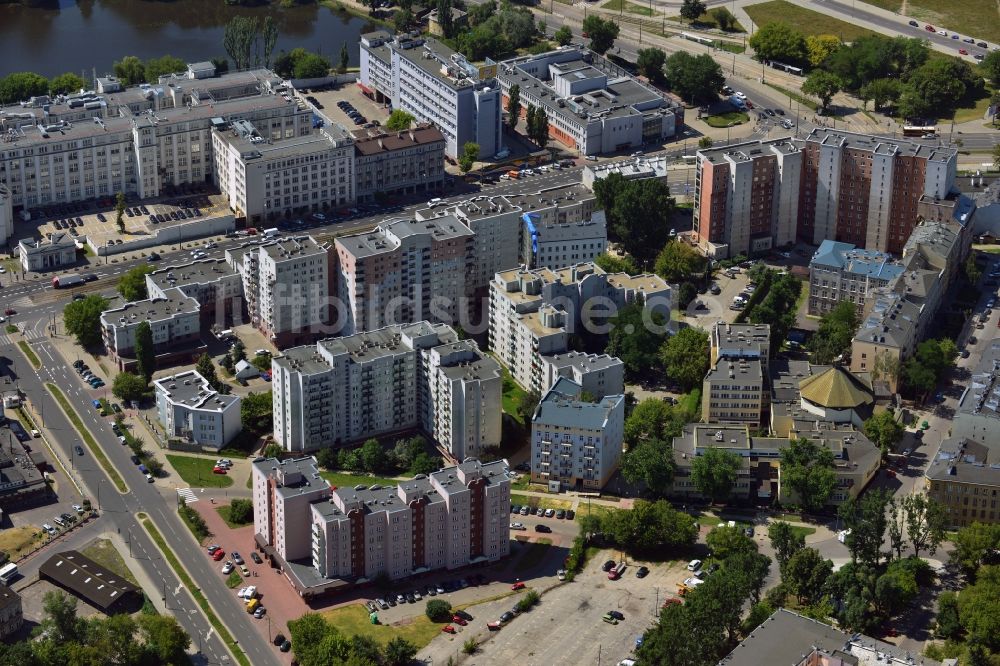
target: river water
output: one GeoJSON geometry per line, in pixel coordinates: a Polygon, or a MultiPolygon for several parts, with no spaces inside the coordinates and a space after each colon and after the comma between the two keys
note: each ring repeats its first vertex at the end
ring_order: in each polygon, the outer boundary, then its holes
{"type": "Polygon", "coordinates": [[[342,43],[348,43],[351,65],[357,65],[359,57],[358,39],[361,33],[374,28],[363,19],[316,5],[297,6],[293,9],[232,7],[219,0],[45,0],[42,7],[28,7],[18,4],[0,4],[0,76],[16,71],[33,71],[48,77],[71,71],[90,79],[92,68],[100,76],[111,71],[113,62],[127,55],[134,55],[143,60],[168,54],[192,62],[227,56],[223,44],[224,27],[233,15],[274,16],[279,25],[279,35],[272,59],[281,51],[300,47],[323,54],[336,65],[342,43]]]}

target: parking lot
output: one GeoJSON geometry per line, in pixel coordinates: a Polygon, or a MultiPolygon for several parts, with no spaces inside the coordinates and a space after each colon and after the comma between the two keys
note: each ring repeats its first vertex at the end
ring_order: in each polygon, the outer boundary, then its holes
{"type": "Polygon", "coordinates": [[[343,101],[349,102],[368,122],[377,121],[382,124],[390,113],[388,107],[377,103],[365,95],[356,84],[344,84],[333,90],[302,92],[302,96],[312,96],[323,108],[317,108],[320,114],[342,125],[350,131],[362,128],[363,124],[358,126],[336,102],[343,101]]]}
{"type": "Polygon", "coordinates": [[[455,636],[442,634],[417,655],[441,664],[458,654],[465,640],[475,635],[482,643],[478,652],[464,663],[483,665],[509,663],[534,665],[602,663],[614,664],[632,654],[636,641],[654,620],[666,598],[673,597],[677,582],[686,577],[683,562],[647,563],[651,573],[644,578],[637,578],[635,573],[639,564],[631,560],[621,579],[612,582],[602,568],[603,561],[622,557],[617,551],[606,550],[598,553],[572,583],[560,583],[553,579],[530,582],[541,591],[548,590],[534,609],[511,620],[498,631],[489,631],[485,623],[495,621],[521,597],[511,597],[474,606],[467,609],[475,619],[466,627],[457,627],[455,636]],[[612,610],[625,616],[616,624],[605,622],[601,617],[612,610]],[[587,642],[579,640],[582,635],[588,636],[587,642]]]}

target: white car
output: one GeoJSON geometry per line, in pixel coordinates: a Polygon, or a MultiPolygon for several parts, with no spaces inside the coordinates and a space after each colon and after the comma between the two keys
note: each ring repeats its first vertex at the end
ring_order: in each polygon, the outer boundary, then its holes
{"type": "Polygon", "coordinates": [[[532,169],[528,168],[529,169],[525,169],[520,173],[525,176],[529,176],[534,174],[534,172],[532,169]]]}
{"type": "Polygon", "coordinates": [[[510,529],[519,531],[526,530],[526,528],[522,523],[518,522],[514,522],[510,523],[510,529]]]}
{"type": "Polygon", "coordinates": [[[704,583],[704,580],[698,578],[693,576],[686,579],[682,582],[688,587],[693,588],[704,583]]]}
{"type": "Polygon", "coordinates": [[[939,30],[938,29],[937,34],[943,36],[948,36],[948,32],[944,30],[939,30]]]}
{"type": "Polygon", "coordinates": [[[740,91],[736,91],[733,95],[742,100],[745,100],[747,96],[746,95],[746,94],[740,91]]]}
{"type": "Polygon", "coordinates": [[[510,176],[508,174],[504,173],[503,175],[502,173],[499,179],[502,181],[505,181],[510,180],[510,176]]]}
{"type": "Polygon", "coordinates": [[[558,580],[563,581],[566,579],[566,570],[564,569],[559,569],[557,572],[557,576],[558,580]]]}
{"type": "Polygon", "coordinates": [[[0,323],[2,323],[6,322],[6,317],[0,315],[0,323]]]}
{"type": "Polygon", "coordinates": [[[4,274],[7,272],[5,268],[2,266],[0,266],[0,274],[4,274]]]}
{"type": "Polygon", "coordinates": [[[226,575],[230,574],[233,570],[234,566],[232,562],[227,561],[222,568],[221,571],[222,574],[226,575]]]}
{"type": "Polygon", "coordinates": [[[695,560],[690,561],[687,566],[687,570],[692,571],[696,571],[702,567],[702,561],[698,559],[693,559],[695,560]]]}
{"type": "Polygon", "coordinates": [[[85,512],[84,511],[83,507],[77,504],[72,504],[71,507],[74,511],[79,514],[83,514],[85,512]]]}
{"type": "Polygon", "coordinates": [[[243,587],[239,589],[238,593],[237,593],[239,598],[244,598],[247,590],[249,588],[245,587],[243,587]]]}
{"type": "Polygon", "coordinates": [[[248,600],[255,598],[257,593],[257,590],[256,586],[250,586],[244,589],[244,593],[242,597],[248,600]]]}

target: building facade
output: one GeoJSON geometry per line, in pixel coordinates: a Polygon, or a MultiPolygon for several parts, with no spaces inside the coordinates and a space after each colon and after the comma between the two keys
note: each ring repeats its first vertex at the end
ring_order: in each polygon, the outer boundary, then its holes
{"type": "Polygon", "coordinates": [[[511,88],[518,85],[523,114],[529,105],[545,111],[548,121],[549,136],[564,145],[585,155],[598,155],[641,146],[651,142],[659,142],[674,135],[684,122],[682,105],[632,76],[609,60],[581,46],[568,45],[545,53],[517,57],[500,63],[498,74],[505,109],[508,102],[511,88]]]}
{"type": "Polygon", "coordinates": [[[23,625],[23,620],[22,601],[20,595],[5,584],[0,583],[0,640],[17,633],[23,625]]]}
{"type": "Polygon", "coordinates": [[[817,245],[826,240],[848,243],[871,250],[901,254],[918,217],[918,205],[922,197],[946,199],[954,187],[958,150],[931,146],[922,143],[816,128],[804,139],[787,138],[758,141],[699,151],[694,200],[694,232],[699,245],[708,255],[721,257],[755,253],[799,241],[817,245]]]}
{"type": "Polygon", "coordinates": [[[379,128],[372,130],[361,130],[354,133],[355,166],[355,193],[358,201],[367,202],[386,195],[419,193],[443,188],[445,176],[444,165],[446,141],[440,130],[428,124],[422,124],[402,132],[389,132],[379,128]]]}
{"type": "Polygon", "coordinates": [[[452,324],[460,322],[469,313],[471,290],[468,280],[474,261],[474,233],[452,215],[424,221],[400,220],[385,222],[372,231],[342,236],[335,239],[337,259],[337,288],[341,308],[342,333],[348,335],[397,323],[409,323],[426,319],[452,324]]]}
{"type": "Polygon", "coordinates": [[[206,448],[217,450],[221,449],[243,430],[240,409],[241,397],[233,395],[223,395],[215,391],[197,371],[192,370],[155,380],[153,384],[156,396],[158,417],[169,438],[179,439],[206,448]]]}
{"type": "Polygon", "coordinates": [[[994,525],[1000,521],[1000,447],[981,443],[989,440],[978,441],[962,437],[952,437],[942,443],[940,450],[925,471],[925,481],[928,496],[943,505],[947,518],[947,524],[950,529],[957,529],[968,526],[975,522],[994,525]]]}
{"type": "Polygon", "coordinates": [[[203,323],[209,321],[217,324],[222,328],[229,328],[228,324],[241,315],[243,294],[243,287],[241,277],[224,259],[205,259],[160,269],[146,275],[146,286],[150,299],[166,299],[173,289],[177,289],[185,296],[195,299],[199,305],[203,323]]]}
{"type": "Polygon", "coordinates": [[[9,189],[4,185],[0,183],[0,245],[6,245],[11,239],[14,233],[13,197],[9,189]]]}
{"type": "Polygon", "coordinates": [[[249,226],[259,226],[293,214],[302,214],[350,204],[355,201],[354,140],[341,126],[333,125],[297,133],[294,137],[273,139],[249,120],[238,119],[228,123],[217,123],[212,133],[215,181],[238,218],[245,218],[249,226]]]}
{"type": "Polygon", "coordinates": [[[136,331],[141,323],[146,322],[150,325],[155,352],[160,354],[176,348],[200,346],[200,307],[197,301],[176,289],[165,290],[166,297],[126,303],[121,307],[108,310],[101,314],[102,337],[109,354],[116,360],[124,358],[131,359],[135,357],[135,347],[136,331]]]}
{"type": "Polygon", "coordinates": [[[324,340],[311,347],[292,348],[272,360],[274,432],[276,441],[286,450],[296,452],[313,451],[323,447],[344,445],[371,437],[421,429],[459,460],[482,453],[486,448],[499,445],[502,381],[498,364],[480,351],[473,341],[460,340],[448,325],[424,323],[398,325],[346,337],[324,340]]]}
{"type": "Polygon", "coordinates": [[[828,240],[824,240],[814,254],[809,264],[810,280],[808,311],[810,315],[821,316],[830,311],[841,302],[848,301],[855,305],[859,315],[863,312],[866,298],[872,291],[886,286],[901,275],[905,269],[887,253],[870,250],[860,249],[851,244],[828,240]]]}
{"type": "Polygon", "coordinates": [[[482,157],[491,157],[502,150],[502,119],[501,96],[496,81],[496,67],[471,65],[462,55],[434,39],[401,35],[393,37],[385,30],[361,35],[359,86],[378,101],[391,101],[393,109],[401,109],[415,116],[418,121],[433,124],[445,137],[447,155],[457,160],[467,142],[478,143],[482,157]]]}
{"type": "Polygon", "coordinates": [[[36,241],[31,239],[21,239],[18,244],[18,249],[21,266],[24,272],[37,272],[48,271],[75,264],[77,248],[75,239],[67,233],[55,232],[49,239],[36,241]]]}
{"type": "Polygon", "coordinates": [[[623,447],[624,409],[625,395],[608,395],[593,401],[583,396],[581,385],[562,376],[549,389],[540,401],[532,418],[531,439],[531,479],[538,483],[558,485],[560,489],[572,489],[590,491],[602,489],[617,469],[623,447]]]}

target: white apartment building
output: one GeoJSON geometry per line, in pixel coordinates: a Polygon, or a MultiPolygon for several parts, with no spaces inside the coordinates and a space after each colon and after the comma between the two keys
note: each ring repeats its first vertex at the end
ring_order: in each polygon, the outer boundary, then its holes
{"type": "Polygon", "coordinates": [[[240,303],[243,296],[243,288],[240,274],[233,269],[224,259],[204,259],[189,263],[160,269],[146,275],[146,286],[150,299],[166,299],[170,290],[179,289],[181,293],[195,299],[200,306],[202,316],[225,328],[241,313],[240,303]]]}
{"type": "Polygon", "coordinates": [[[482,464],[473,458],[457,465],[389,487],[363,489],[337,488],[328,502],[317,502],[312,504],[313,565],[322,577],[365,582],[385,573],[393,580],[437,569],[455,569],[476,562],[495,562],[509,554],[509,518],[510,484],[505,461],[482,464]],[[364,546],[351,548],[354,542],[364,546]]]}
{"type": "Polygon", "coordinates": [[[550,136],[564,145],[586,155],[596,155],[640,146],[673,136],[683,123],[683,106],[635,78],[609,60],[580,45],[568,45],[545,53],[517,57],[500,63],[498,75],[505,108],[512,86],[518,85],[523,110],[529,105],[544,109],[548,119],[550,136]]]}
{"type": "Polygon", "coordinates": [[[668,322],[672,295],[670,288],[658,275],[607,274],[593,263],[582,263],[555,271],[543,268],[531,270],[522,268],[497,273],[490,285],[489,316],[489,347],[522,386],[541,393],[549,388],[548,381],[554,381],[556,375],[546,370],[540,357],[568,352],[570,336],[575,334],[584,335],[605,324],[613,313],[631,303],[643,303],[645,310],[665,316],[668,322]]]}
{"type": "Polygon", "coordinates": [[[470,312],[472,290],[467,278],[474,264],[474,233],[451,215],[424,221],[400,220],[385,222],[372,231],[342,236],[335,239],[338,272],[337,287],[341,309],[342,334],[348,335],[361,331],[377,329],[388,325],[426,320],[457,324],[470,312]]]}
{"type": "Polygon", "coordinates": [[[421,323],[392,326],[366,333],[320,341],[315,346],[291,348],[272,360],[274,433],[276,441],[287,451],[302,452],[410,430],[421,429],[459,459],[499,444],[502,382],[498,364],[480,351],[473,341],[459,341],[454,331],[444,324],[421,323]]]}
{"type": "Polygon", "coordinates": [[[496,80],[496,65],[475,67],[462,56],[435,39],[402,35],[393,36],[382,30],[361,35],[359,86],[379,102],[391,100],[392,108],[405,110],[415,116],[418,121],[431,123],[441,131],[446,141],[446,154],[455,159],[461,154],[465,143],[472,142],[480,145],[480,156],[490,158],[502,149],[502,120],[501,95],[496,80]]]}
{"type": "Polygon", "coordinates": [[[136,331],[140,323],[147,322],[150,326],[154,348],[158,354],[171,349],[200,346],[200,307],[197,301],[175,288],[165,291],[166,297],[126,303],[120,307],[104,311],[101,315],[102,336],[106,347],[113,359],[134,358],[136,331]]]}
{"type": "Polygon", "coordinates": [[[245,217],[250,225],[260,225],[294,213],[304,213],[353,203],[355,199],[354,182],[354,140],[341,126],[331,125],[286,139],[272,140],[249,120],[235,120],[231,123],[217,125],[213,133],[214,171],[216,181],[238,217],[245,217]]]}
{"type": "Polygon", "coordinates": [[[0,183],[0,245],[6,245],[10,240],[14,233],[13,198],[9,189],[4,185],[0,183]]]}
{"type": "Polygon", "coordinates": [[[623,432],[625,416],[625,398],[623,394],[605,396],[594,403],[582,399],[582,386],[562,376],[548,390],[540,402],[532,419],[531,448],[531,480],[548,484],[559,489],[601,490],[617,469],[623,446],[623,432]]]}
{"type": "Polygon", "coordinates": [[[624,394],[624,365],[620,359],[606,354],[591,354],[574,351],[539,356],[542,376],[541,386],[551,387],[560,378],[569,378],[583,390],[598,398],[602,398],[608,395],[624,394]]]}
{"type": "Polygon", "coordinates": [[[98,80],[98,90],[69,95],[38,97],[0,111],[5,120],[0,148],[0,183],[9,187],[15,208],[29,208],[55,203],[114,196],[119,191],[136,195],[141,199],[160,196],[174,186],[212,180],[213,167],[212,125],[236,119],[251,120],[265,137],[275,140],[307,135],[312,131],[312,113],[306,105],[286,92],[280,78],[266,70],[236,72],[206,79],[202,70],[161,77],[160,82],[124,89],[112,77],[98,80]]]}
{"type": "Polygon", "coordinates": [[[18,252],[23,272],[39,272],[53,270],[65,266],[75,264],[77,248],[75,239],[69,234],[64,232],[54,232],[50,238],[43,240],[23,239],[18,242],[18,252]]]}
{"type": "Polygon", "coordinates": [[[243,430],[240,411],[241,397],[233,395],[222,395],[213,390],[207,381],[196,371],[192,370],[154,380],[158,417],[169,438],[178,439],[210,449],[220,450],[243,430]]]}
{"type": "Polygon", "coordinates": [[[544,224],[539,213],[524,213],[522,217],[525,226],[523,255],[524,265],[530,268],[546,267],[557,269],[578,263],[591,261],[607,250],[607,225],[604,211],[596,211],[590,220],[571,223],[544,224]]]}
{"type": "Polygon", "coordinates": [[[325,328],[330,320],[330,298],[334,276],[333,256],[328,245],[318,243],[310,236],[284,237],[264,244],[247,244],[226,252],[226,262],[241,276],[244,298],[251,323],[279,348],[313,339],[317,334],[330,333],[325,328]]]}

